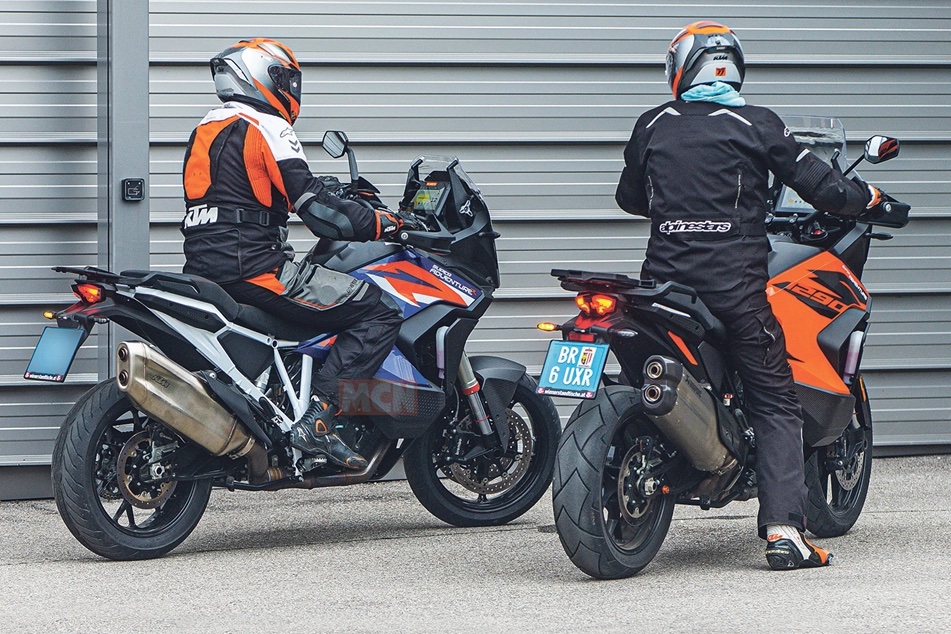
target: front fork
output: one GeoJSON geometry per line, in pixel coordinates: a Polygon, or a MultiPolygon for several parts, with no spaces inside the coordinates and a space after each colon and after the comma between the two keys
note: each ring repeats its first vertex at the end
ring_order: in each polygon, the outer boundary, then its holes
{"type": "Polygon", "coordinates": [[[480,394],[480,385],[467,355],[464,351],[459,364],[458,377],[463,395],[467,397],[474,421],[489,447],[496,446],[500,443],[498,435],[489,420],[489,416],[480,394]]]}

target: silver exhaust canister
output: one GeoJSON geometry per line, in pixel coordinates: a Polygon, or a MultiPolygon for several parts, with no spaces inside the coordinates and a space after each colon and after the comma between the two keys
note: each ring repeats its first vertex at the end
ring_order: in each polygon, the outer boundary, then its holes
{"type": "Polygon", "coordinates": [[[117,385],[137,408],[170,428],[203,447],[215,456],[243,457],[256,449],[252,454],[256,459],[263,449],[237,418],[211,397],[202,383],[195,376],[160,352],[141,342],[121,342],[117,349],[117,385]]]}
{"type": "Polygon", "coordinates": [[[680,450],[684,453],[692,465],[698,470],[721,474],[736,468],[737,462],[719,439],[716,404],[711,394],[685,370],[679,362],[656,354],[646,360],[643,372],[645,382],[641,392],[646,412],[661,432],[680,450]]]}

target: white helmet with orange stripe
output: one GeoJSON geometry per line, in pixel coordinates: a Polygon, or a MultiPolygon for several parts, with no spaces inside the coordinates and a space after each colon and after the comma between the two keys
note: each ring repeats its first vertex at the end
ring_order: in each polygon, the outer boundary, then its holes
{"type": "Polygon", "coordinates": [[[242,40],[210,60],[217,95],[223,102],[233,100],[267,105],[293,125],[300,111],[302,76],[300,66],[290,48],[274,39],[256,38],[249,40],[242,40]]]}
{"type": "Polygon", "coordinates": [[[739,40],[729,27],[712,21],[698,21],[684,27],[671,42],[666,57],[666,77],[675,99],[694,86],[721,81],[730,85],[737,90],[741,88],[745,74],[745,63],[743,51],[739,40]]]}

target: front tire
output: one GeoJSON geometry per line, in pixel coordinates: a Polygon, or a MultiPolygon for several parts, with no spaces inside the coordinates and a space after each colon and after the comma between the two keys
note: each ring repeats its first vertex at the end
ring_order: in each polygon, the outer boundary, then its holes
{"type": "Polygon", "coordinates": [[[572,563],[585,573],[597,579],[616,579],[632,576],[647,566],[657,553],[668,532],[675,504],[673,496],[658,493],[645,497],[641,487],[654,488],[658,482],[648,482],[650,468],[660,466],[666,458],[662,437],[644,415],[640,392],[628,386],[613,386],[601,390],[593,401],[583,402],[575,411],[566,428],[559,447],[552,489],[554,518],[561,544],[572,563]]]}
{"type": "Polygon", "coordinates": [[[458,432],[459,421],[432,425],[423,435],[412,442],[404,454],[404,465],[408,483],[421,504],[437,518],[454,526],[465,527],[501,525],[516,519],[534,506],[550,485],[558,441],[561,433],[560,420],[551,398],[534,393],[537,385],[530,376],[522,375],[508,408],[511,436],[506,458],[491,454],[465,465],[444,459],[450,444],[458,432]]]}
{"type": "Polygon", "coordinates": [[[829,446],[817,448],[805,463],[805,473],[808,492],[807,509],[808,530],[819,537],[836,537],[844,535],[853,527],[862,511],[869,487],[872,465],[872,424],[871,413],[863,378],[859,375],[853,385],[853,395],[856,401],[853,421],[836,441],[829,446]]]}
{"type": "Polygon", "coordinates": [[[79,542],[96,554],[115,560],[136,560],[160,557],[173,549],[191,533],[202,516],[210,496],[212,485],[210,480],[160,482],[142,481],[143,464],[151,450],[152,437],[147,430],[149,419],[144,413],[140,413],[117,387],[115,379],[107,379],[87,392],[68,413],[56,441],[52,463],[52,486],[57,508],[66,526],[79,542]]]}

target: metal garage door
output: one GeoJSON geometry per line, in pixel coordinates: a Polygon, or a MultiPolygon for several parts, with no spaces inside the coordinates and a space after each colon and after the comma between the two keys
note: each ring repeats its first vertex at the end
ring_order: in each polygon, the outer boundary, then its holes
{"type": "MultiPolygon", "coordinates": [[[[902,158],[863,174],[914,207],[911,224],[888,243],[875,243],[866,280],[877,301],[866,361],[868,385],[874,400],[877,446],[951,444],[951,213],[951,177],[951,12],[946,2],[905,1],[901,6],[844,1],[831,8],[787,2],[717,4],[598,1],[284,2],[227,0],[151,1],[150,12],[152,266],[180,269],[181,160],[188,133],[214,102],[207,58],[241,37],[270,36],[289,43],[305,65],[305,98],[299,130],[315,172],[345,175],[346,167],[327,158],[316,145],[325,129],[340,128],[351,134],[364,173],[395,202],[409,162],[419,153],[455,153],[485,193],[499,230],[504,289],[474,336],[472,351],[508,354],[537,371],[547,338],[532,327],[542,318],[568,317],[572,303],[547,274],[554,265],[636,272],[646,243],[647,225],[618,211],[612,201],[623,149],[637,114],[666,99],[661,57],[676,28],[701,17],[730,23],[744,41],[749,63],[745,97],[783,113],[840,116],[847,126],[852,156],[866,136],[880,132],[903,138],[902,158]]],[[[23,383],[19,377],[41,323],[40,310],[68,299],[48,267],[57,262],[83,264],[95,262],[95,1],[25,0],[0,14],[0,105],[7,116],[0,123],[0,396],[0,464],[44,463],[48,458],[58,422],[84,383],[94,381],[95,353],[87,351],[66,388],[23,383]]],[[[292,234],[300,250],[306,249],[307,235],[298,224],[292,234]]]]}

